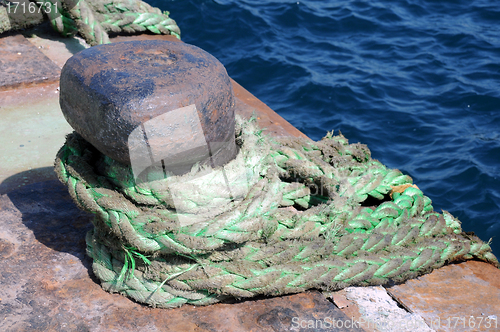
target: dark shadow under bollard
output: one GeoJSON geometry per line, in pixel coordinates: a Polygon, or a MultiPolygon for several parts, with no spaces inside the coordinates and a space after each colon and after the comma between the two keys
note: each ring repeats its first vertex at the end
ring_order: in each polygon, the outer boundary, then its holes
{"type": "MultiPolygon", "coordinates": [[[[91,222],[93,215],[77,208],[64,186],[58,180],[47,180],[49,181],[35,182],[10,191],[5,195],[8,199],[21,214],[22,224],[32,231],[36,240],[46,247],[56,251],[70,254],[82,261],[85,267],[89,269],[89,275],[92,275],[91,270],[91,260],[86,254],[85,234],[93,227],[91,222]]],[[[22,176],[22,172],[13,177],[17,177],[22,176]]],[[[24,232],[23,228],[18,231],[24,232]]],[[[9,178],[4,181],[9,181],[9,178]]]]}

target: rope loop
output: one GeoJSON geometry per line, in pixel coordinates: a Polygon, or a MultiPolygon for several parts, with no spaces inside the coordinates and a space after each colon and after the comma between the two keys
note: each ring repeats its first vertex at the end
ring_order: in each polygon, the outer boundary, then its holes
{"type": "Polygon", "coordinates": [[[122,293],[142,303],[165,308],[177,307],[184,304],[205,305],[231,298],[247,298],[259,295],[277,295],[301,292],[311,288],[332,290],[354,285],[377,285],[404,281],[428,272],[449,262],[475,258],[499,265],[489,246],[473,235],[463,233],[458,220],[445,211],[442,215],[434,211],[430,201],[412,182],[411,178],[372,159],[368,148],[361,144],[349,144],[345,137],[331,133],[318,142],[295,138],[273,139],[262,134],[254,119],[246,122],[237,116],[236,141],[240,149],[237,157],[226,165],[213,169],[194,166],[190,173],[180,176],[169,175],[162,177],[152,174],[148,182],[136,183],[130,167],[119,163],[103,155],[76,133],[70,134],[57,155],[55,166],[59,179],[68,186],[69,193],[79,207],[94,214],[94,229],[87,234],[87,254],[94,259],[93,269],[105,290],[122,293]]]}

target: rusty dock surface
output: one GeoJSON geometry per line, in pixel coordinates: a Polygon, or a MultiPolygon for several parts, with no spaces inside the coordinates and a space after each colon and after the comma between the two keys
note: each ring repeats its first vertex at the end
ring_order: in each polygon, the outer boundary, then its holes
{"type": "MultiPolygon", "coordinates": [[[[242,302],[216,304],[205,307],[184,306],[177,309],[155,309],[136,303],[125,297],[103,291],[92,272],[91,259],[85,255],[85,234],[91,228],[90,215],[79,210],[73,203],[65,187],[56,180],[52,165],[55,154],[71,131],[59,108],[59,81],[60,69],[68,58],[87,46],[80,39],[62,39],[44,25],[31,30],[28,38],[21,34],[0,35],[0,201],[0,331],[323,331],[500,331],[500,270],[483,262],[471,261],[445,266],[429,274],[399,285],[388,287],[349,288],[327,294],[314,291],[281,297],[259,298],[242,302]]],[[[279,136],[305,136],[237,83],[233,81],[239,114],[248,117],[255,113],[260,124],[269,134],[279,136]]],[[[142,39],[176,40],[172,37],[143,35],[113,38],[111,42],[142,39]]]]}

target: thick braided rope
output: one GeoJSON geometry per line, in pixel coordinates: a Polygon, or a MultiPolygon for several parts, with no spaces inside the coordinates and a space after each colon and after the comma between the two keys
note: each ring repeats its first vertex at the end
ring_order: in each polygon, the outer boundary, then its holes
{"type": "Polygon", "coordinates": [[[102,26],[108,31],[118,33],[120,32],[133,33],[148,31],[157,34],[170,34],[175,36],[180,39],[180,30],[175,21],[169,17],[169,12],[162,12],[157,8],[151,6],[145,2],[134,0],[126,0],[116,1],[101,2],[93,1],[94,10],[97,14],[102,26]]]}
{"type": "MultiPolygon", "coordinates": [[[[361,144],[349,144],[344,137],[329,135],[320,142],[292,139],[278,142],[262,135],[254,123],[238,122],[236,142],[240,145],[239,164],[234,167],[228,164],[226,173],[241,176],[241,161],[245,166],[245,176],[252,186],[244,198],[236,203],[234,197],[218,190],[179,199],[169,187],[177,181],[188,184],[204,178],[198,175],[204,171],[194,168],[191,174],[135,184],[129,169],[100,154],[76,134],[70,135],[56,158],[56,172],[80,207],[95,214],[94,223],[95,229],[87,235],[87,252],[94,259],[93,268],[106,290],[124,294],[142,303],[169,308],[187,303],[201,305],[217,302],[229,297],[246,298],[258,295],[278,295],[299,292],[312,288],[327,290],[338,289],[352,285],[376,285],[402,281],[421,275],[452,261],[477,258],[499,265],[489,246],[474,236],[462,233],[459,221],[446,212],[439,214],[433,211],[430,200],[411,184],[411,179],[398,171],[385,168],[381,163],[370,158],[369,150],[361,144]],[[218,211],[207,214],[207,220],[185,226],[179,225],[179,218],[198,213],[206,206],[218,211]]],[[[210,186],[218,187],[216,179],[211,177],[210,186]]]]}
{"type": "Polygon", "coordinates": [[[75,4],[67,5],[71,2],[63,2],[63,6],[69,18],[74,21],[79,33],[89,45],[93,46],[95,45],[109,43],[109,38],[107,33],[97,18],[94,12],[91,8],[88,2],[84,0],[80,0],[75,4]]]}
{"type": "MultiPolygon", "coordinates": [[[[54,29],[61,33],[64,36],[71,36],[78,32],[85,40],[89,45],[93,46],[99,44],[109,43],[108,32],[118,33],[135,33],[148,31],[157,34],[170,34],[175,36],[180,39],[180,30],[175,21],[170,18],[168,12],[163,12],[139,0],[82,0],[78,1],[74,0],[44,0],[43,3],[44,8],[52,8],[44,11],[47,15],[54,29]]],[[[38,5],[43,2],[37,1],[38,5]]]]}
{"type": "Polygon", "coordinates": [[[70,18],[65,9],[61,1],[53,0],[44,0],[42,4],[43,8],[50,8],[50,10],[46,10],[44,11],[48,18],[54,30],[58,31],[61,35],[65,37],[69,37],[75,35],[78,31],[77,26],[73,19],[70,18]]]}

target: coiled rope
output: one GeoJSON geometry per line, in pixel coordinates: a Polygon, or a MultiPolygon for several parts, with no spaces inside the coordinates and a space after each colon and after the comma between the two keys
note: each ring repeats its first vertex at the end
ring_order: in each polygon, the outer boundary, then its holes
{"type": "MultiPolygon", "coordinates": [[[[90,46],[109,43],[108,33],[139,33],[148,31],[155,34],[170,34],[180,39],[180,30],[175,21],[169,17],[169,12],[164,12],[139,0],[45,0],[41,1],[29,0],[40,8],[37,12],[42,12],[47,16],[55,30],[67,37],[79,33],[90,46]]],[[[12,29],[21,28],[26,26],[17,27],[4,24],[0,26],[8,26],[12,29]]]]}
{"type": "Polygon", "coordinates": [[[240,150],[237,158],[224,167],[228,179],[234,183],[229,194],[224,188],[224,182],[215,176],[215,171],[194,167],[191,173],[181,176],[156,177],[153,171],[148,181],[138,184],[134,181],[131,169],[101,154],[76,133],[70,134],[55,161],[56,172],[79,207],[95,214],[94,229],[87,234],[87,253],[93,260],[93,269],[106,291],[123,293],[139,302],[158,307],[171,308],[185,304],[206,305],[230,298],[249,298],[258,295],[279,295],[300,292],[310,289],[334,290],[353,285],[382,285],[414,278],[450,262],[475,258],[499,265],[488,244],[475,236],[462,232],[459,221],[446,211],[441,214],[434,211],[430,199],[411,183],[411,178],[372,159],[368,148],[361,144],[350,144],[342,135],[334,136],[330,133],[318,143],[298,138],[274,139],[263,135],[254,120],[246,121],[237,118],[236,141],[240,150]],[[199,222],[183,224],[179,221],[200,216],[206,217],[199,222]],[[172,189],[177,184],[183,184],[180,193],[172,189]]]}

